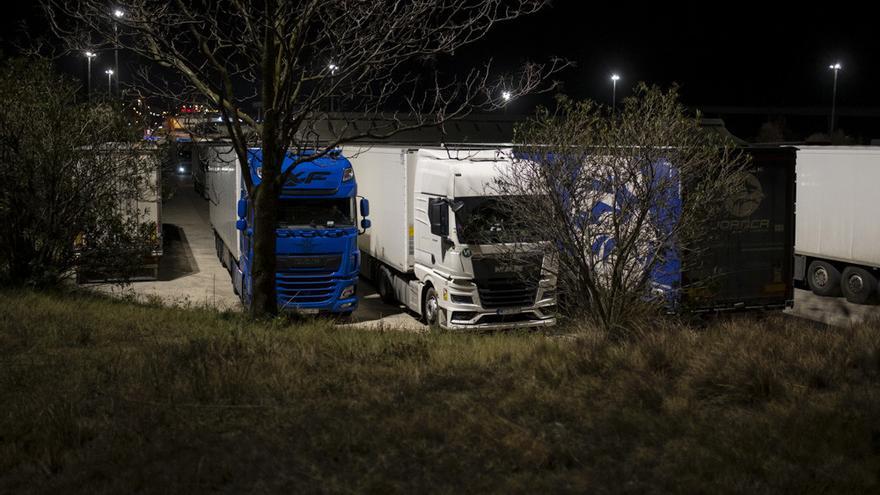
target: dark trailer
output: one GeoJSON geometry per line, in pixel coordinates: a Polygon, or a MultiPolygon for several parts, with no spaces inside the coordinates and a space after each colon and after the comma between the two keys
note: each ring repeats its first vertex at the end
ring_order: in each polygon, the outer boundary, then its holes
{"type": "Polygon", "coordinates": [[[685,260],[686,271],[682,275],[682,303],[685,308],[697,311],[718,311],[742,309],[766,309],[790,307],[793,302],[793,260],[795,217],[795,173],[796,151],[793,147],[746,147],[743,151],[752,155],[743,189],[725,205],[724,212],[715,222],[707,245],[693,260],[685,260]]]}

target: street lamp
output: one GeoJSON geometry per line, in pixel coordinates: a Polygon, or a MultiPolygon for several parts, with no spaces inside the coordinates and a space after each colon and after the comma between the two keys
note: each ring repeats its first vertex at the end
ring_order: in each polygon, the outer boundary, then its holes
{"type": "Polygon", "coordinates": [[[834,126],[835,120],[836,100],[836,96],[838,76],[838,72],[842,69],[842,65],[838,62],[829,66],[829,69],[834,71],[833,88],[832,102],[831,113],[831,117],[829,127],[829,139],[833,139],[834,126]]]}
{"type": "Polygon", "coordinates": [[[617,82],[620,78],[621,77],[617,74],[612,74],[610,79],[611,79],[613,87],[612,92],[612,112],[616,111],[616,86],[617,82]]]}
{"type": "Polygon", "coordinates": [[[112,76],[114,73],[113,69],[108,69],[104,72],[108,75],[108,95],[112,95],[112,89],[111,91],[112,85],[112,76]]]}
{"type": "Polygon", "coordinates": [[[91,96],[91,64],[92,58],[96,57],[96,53],[89,51],[84,52],[84,54],[87,58],[87,94],[90,99],[91,96]]]}
{"type": "MultiPolygon", "coordinates": [[[[115,64],[114,62],[115,71],[118,75],[119,71],[118,54],[119,43],[118,42],[118,19],[120,19],[125,15],[123,11],[117,8],[113,12],[113,16],[117,19],[113,21],[114,35],[114,54],[115,64]]],[[[119,92],[118,81],[120,81],[117,74],[116,83],[116,88],[118,94],[119,92]]]]}
{"type": "Polygon", "coordinates": [[[503,91],[501,94],[502,99],[506,102],[509,102],[512,98],[512,93],[509,91],[503,91]]]}

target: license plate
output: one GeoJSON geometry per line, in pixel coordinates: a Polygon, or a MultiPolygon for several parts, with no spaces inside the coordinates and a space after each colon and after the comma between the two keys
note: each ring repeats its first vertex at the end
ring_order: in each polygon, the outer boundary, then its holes
{"type": "Polygon", "coordinates": [[[317,314],[319,313],[319,309],[313,308],[300,308],[296,310],[296,311],[301,314],[311,315],[312,314],[317,314]]]}
{"type": "Polygon", "coordinates": [[[515,314],[521,312],[521,308],[501,308],[497,309],[497,314],[500,315],[504,315],[515,314]]]}

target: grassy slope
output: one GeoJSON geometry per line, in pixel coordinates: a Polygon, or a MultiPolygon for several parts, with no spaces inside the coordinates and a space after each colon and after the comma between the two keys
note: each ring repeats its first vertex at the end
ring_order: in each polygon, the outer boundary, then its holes
{"type": "Polygon", "coordinates": [[[854,493],[880,490],[880,327],[829,331],[777,316],[758,322],[723,323],[703,331],[667,328],[626,344],[612,342],[596,332],[585,331],[575,339],[552,339],[538,335],[489,335],[377,333],[335,328],[323,323],[299,325],[245,323],[236,316],[200,310],[163,309],[89,297],[0,292],[0,492],[238,492],[311,491],[434,492],[547,490],[557,492],[854,493]]]}

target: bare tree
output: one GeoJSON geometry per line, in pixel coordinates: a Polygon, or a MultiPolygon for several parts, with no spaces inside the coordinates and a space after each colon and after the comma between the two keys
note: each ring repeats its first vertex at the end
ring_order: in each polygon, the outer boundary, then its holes
{"type": "MultiPolygon", "coordinates": [[[[737,189],[745,159],[724,136],[702,130],[698,118],[687,117],[674,89],[667,91],[641,84],[615,113],[590,101],[574,102],[562,98],[555,111],[541,110],[533,120],[518,130],[517,143],[529,143],[516,148],[516,165],[497,182],[498,211],[508,211],[511,228],[499,223],[501,229],[513,228],[541,241],[555,260],[561,300],[567,313],[586,317],[608,330],[627,326],[646,314],[645,310],[669,303],[682,288],[681,273],[697,255],[706,238],[711,235],[711,220],[737,189]]],[[[519,255],[511,248],[507,255],[519,255]]]]}
{"type": "MultiPolygon", "coordinates": [[[[384,138],[405,130],[438,124],[467,115],[472,109],[492,109],[503,105],[502,90],[514,98],[534,90],[564,63],[554,62],[547,65],[526,64],[519,72],[506,78],[494,76],[490,62],[457,76],[444,76],[436,61],[484,37],[495,24],[538,11],[548,0],[419,0],[373,1],[354,0],[176,1],[122,0],[117,5],[123,15],[115,17],[101,0],[64,1],[44,0],[55,31],[75,47],[113,38],[114,25],[118,25],[123,48],[159,65],[160,73],[180,75],[186,87],[173,89],[175,94],[197,94],[222,112],[227,131],[244,170],[244,180],[255,207],[252,315],[276,314],[275,275],[275,230],[278,200],[282,188],[299,162],[318,159],[347,141],[363,138],[384,138]],[[331,105],[347,113],[341,124],[331,127],[331,137],[313,132],[331,105]],[[263,164],[261,182],[255,188],[248,167],[247,147],[257,145],[262,148],[263,164]],[[293,156],[295,164],[284,172],[280,167],[286,156],[293,156]],[[255,103],[259,106],[260,119],[256,118],[255,103]]],[[[152,77],[152,90],[168,92],[168,88],[152,77]]]]}
{"type": "Polygon", "coordinates": [[[139,201],[155,194],[153,181],[159,165],[133,133],[120,109],[105,103],[95,104],[76,103],[78,86],[55,75],[47,61],[29,58],[9,61],[0,68],[0,187],[0,281],[17,285],[47,286],[59,283],[73,269],[123,280],[137,273],[158,242],[157,226],[141,208],[139,201]]]}

